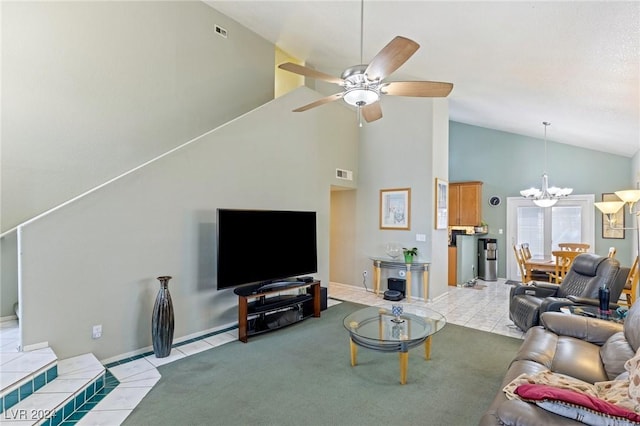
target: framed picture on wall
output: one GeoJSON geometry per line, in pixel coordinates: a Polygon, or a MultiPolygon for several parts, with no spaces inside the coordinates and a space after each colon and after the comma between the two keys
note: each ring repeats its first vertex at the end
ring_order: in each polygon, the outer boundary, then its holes
{"type": "Polygon", "coordinates": [[[380,229],[410,230],[410,214],[411,188],[398,188],[396,189],[384,189],[380,190],[380,229]]]}
{"type": "MultiPolygon", "coordinates": [[[[625,227],[625,205],[619,211],[615,213],[615,223],[616,228],[611,228],[608,220],[606,215],[602,213],[602,239],[625,239],[625,229],[616,229],[625,227]]],[[[602,201],[621,201],[619,197],[613,193],[602,193],[602,201]]]]}
{"type": "Polygon", "coordinates": [[[448,182],[438,178],[436,178],[435,185],[435,229],[447,229],[448,225],[448,182]]]}

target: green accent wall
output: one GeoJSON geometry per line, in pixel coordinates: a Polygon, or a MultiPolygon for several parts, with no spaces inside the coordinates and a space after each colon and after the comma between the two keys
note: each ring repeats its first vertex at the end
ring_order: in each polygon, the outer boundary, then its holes
{"type": "MultiPolygon", "coordinates": [[[[506,197],[518,197],[521,189],[533,186],[540,187],[544,165],[544,147],[543,128],[541,124],[541,139],[450,121],[449,162],[449,182],[476,180],[483,182],[483,218],[489,225],[490,233],[489,237],[498,239],[499,260],[498,267],[498,277],[506,276],[506,256],[512,256],[511,243],[506,243],[506,197]],[[488,198],[493,195],[501,196],[503,203],[497,207],[488,206],[488,198]],[[505,234],[498,235],[499,228],[504,229],[505,234]]],[[[602,192],[611,192],[632,187],[632,159],[618,155],[552,142],[547,131],[547,171],[551,185],[574,187],[574,194],[595,194],[595,200],[600,201],[602,192]]],[[[617,257],[624,265],[631,265],[633,237],[628,231],[624,240],[601,239],[601,214],[596,214],[595,252],[605,254],[610,246],[614,245],[618,248],[617,257]]]]}

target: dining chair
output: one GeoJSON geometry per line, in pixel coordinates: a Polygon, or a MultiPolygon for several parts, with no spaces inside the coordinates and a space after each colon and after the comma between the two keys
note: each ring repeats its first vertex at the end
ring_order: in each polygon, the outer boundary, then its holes
{"type": "Polygon", "coordinates": [[[569,270],[572,264],[574,259],[583,252],[575,251],[557,250],[552,252],[552,254],[555,258],[555,271],[549,274],[551,279],[550,282],[553,282],[557,284],[560,284],[569,270]]]}
{"type": "Polygon", "coordinates": [[[524,284],[524,282],[526,278],[526,270],[524,260],[522,256],[521,246],[520,248],[517,244],[513,244],[514,255],[515,255],[517,265],[521,276],[521,280],[524,284]]]}
{"type": "Polygon", "coordinates": [[[611,258],[615,258],[617,250],[616,247],[610,247],[608,252],[608,256],[607,257],[611,258]]]}
{"type": "MultiPolygon", "coordinates": [[[[526,272],[527,266],[526,262],[531,259],[532,259],[532,255],[530,249],[529,243],[520,243],[520,256],[522,259],[523,264],[523,268],[526,272]]],[[[546,281],[551,282],[551,278],[547,272],[534,269],[530,269],[530,276],[532,280],[542,281],[546,281]]]]}
{"type": "Polygon", "coordinates": [[[633,263],[626,280],[622,293],[625,297],[620,299],[620,304],[628,306],[630,308],[635,301],[637,297],[637,288],[640,276],[640,272],[638,263],[638,257],[636,257],[633,263]]]}
{"type": "Polygon", "coordinates": [[[530,250],[529,243],[522,243],[520,246],[521,256],[522,254],[523,261],[526,261],[532,258],[532,255],[530,250]]]}
{"type": "Polygon", "coordinates": [[[558,246],[561,249],[559,250],[570,251],[586,252],[590,249],[590,244],[586,243],[559,243],[558,246]]]}

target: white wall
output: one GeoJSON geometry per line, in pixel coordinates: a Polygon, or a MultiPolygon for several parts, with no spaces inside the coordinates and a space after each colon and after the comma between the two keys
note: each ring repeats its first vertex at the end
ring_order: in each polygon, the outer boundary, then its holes
{"type": "Polygon", "coordinates": [[[114,177],[272,99],[274,75],[274,45],[199,1],[101,2],[53,2],[2,2],[2,103],[1,232],[114,177]],[[215,23],[227,29],[230,36],[225,40],[214,32],[215,23]]]}
{"type": "MultiPolygon", "coordinates": [[[[274,45],[199,1],[101,2],[52,2],[0,2],[2,43],[0,83],[2,87],[0,181],[0,234],[9,229],[177,146],[272,99],[274,82],[274,45]],[[225,40],[214,32],[215,23],[228,30],[229,37],[225,40]]],[[[0,318],[13,315],[12,305],[18,300],[14,234],[0,240],[0,318]]]]}
{"type": "MultiPolygon", "coordinates": [[[[329,203],[331,186],[339,183],[334,177],[336,167],[356,167],[356,129],[342,107],[329,105],[307,114],[292,113],[290,109],[316,99],[317,93],[301,88],[217,129],[196,142],[133,173],[100,190],[21,229],[21,292],[23,345],[27,346],[47,341],[61,359],[89,351],[103,359],[150,346],[151,311],[158,287],[157,276],[174,276],[169,285],[175,309],[175,338],[237,322],[237,298],[231,290],[217,291],[215,287],[215,208],[261,208],[315,210],[318,214],[319,279],[327,286],[329,277],[329,203]],[[91,326],[95,324],[103,324],[103,338],[91,340],[91,326]]],[[[261,255],[251,251],[251,241],[248,237],[247,267],[251,267],[251,257],[261,255]]]]}
{"type": "MultiPolygon", "coordinates": [[[[429,300],[447,292],[447,231],[434,231],[434,196],[436,176],[446,180],[448,168],[447,163],[448,109],[446,100],[438,100],[387,96],[382,99],[383,118],[362,128],[360,141],[357,210],[356,254],[357,266],[353,272],[352,283],[360,287],[362,280],[362,271],[367,270],[372,278],[372,263],[369,256],[384,256],[386,242],[399,242],[406,246],[419,248],[419,258],[431,261],[429,300]],[[411,187],[411,230],[379,230],[379,190],[384,189],[411,187]],[[416,242],[416,234],[426,234],[426,242],[416,242]]],[[[412,295],[424,298],[419,280],[415,279],[412,286],[412,295]]],[[[373,287],[369,278],[369,288],[373,287]]]]}

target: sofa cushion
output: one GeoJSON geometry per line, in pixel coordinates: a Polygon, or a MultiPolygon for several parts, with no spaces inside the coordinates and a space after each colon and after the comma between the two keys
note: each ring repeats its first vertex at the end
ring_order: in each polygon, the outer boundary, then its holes
{"type": "Polygon", "coordinates": [[[625,363],[632,358],[635,354],[625,337],[623,332],[618,332],[610,337],[600,349],[600,356],[608,377],[612,380],[614,379],[625,371],[625,363]]]}
{"type": "Polygon", "coordinates": [[[558,312],[546,312],[541,315],[541,323],[548,331],[558,335],[574,337],[599,346],[603,345],[611,336],[618,332],[623,331],[623,325],[615,322],[599,320],[577,315],[568,315],[558,312]]]}
{"type": "Polygon", "coordinates": [[[596,276],[598,265],[607,258],[599,256],[593,253],[589,253],[588,255],[581,255],[576,257],[572,263],[572,269],[576,272],[582,275],[590,276],[591,277],[596,276]]]}
{"type": "Polygon", "coordinates": [[[600,347],[585,341],[571,337],[563,336],[559,336],[554,358],[550,370],[554,372],[571,376],[589,383],[611,380],[606,371],[601,361],[600,352],[600,347]]]}

